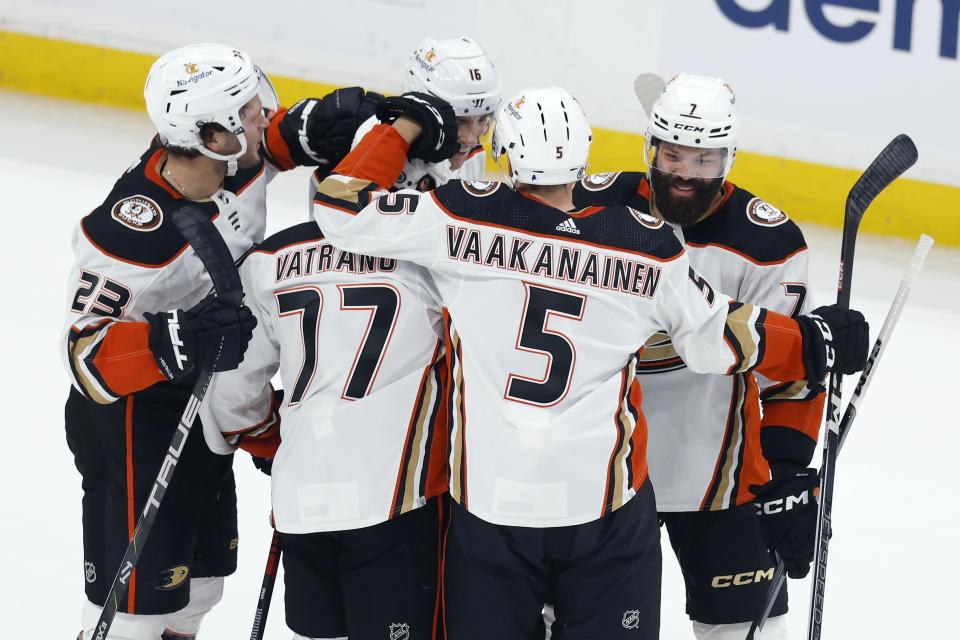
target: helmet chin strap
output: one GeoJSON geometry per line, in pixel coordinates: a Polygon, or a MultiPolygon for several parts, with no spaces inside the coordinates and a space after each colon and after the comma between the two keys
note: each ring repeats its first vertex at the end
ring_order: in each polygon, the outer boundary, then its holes
{"type": "Polygon", "coordinates": [[[237,159],[245,154],[247,150],[247,145],[242,128],[239,133],[234,133],[240,143],[241,148],[237,153],[228,155],[218,154],[202,144],[198,148],[201,154],[213,159],[223,161],[227,163],[227,176],[235,176],[238,169],[237,159]]]}

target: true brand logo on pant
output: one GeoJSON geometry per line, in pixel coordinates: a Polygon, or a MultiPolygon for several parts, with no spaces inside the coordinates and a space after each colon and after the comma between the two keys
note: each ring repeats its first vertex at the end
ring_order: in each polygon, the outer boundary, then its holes
{"type": "Polygon", "coordinates": [[[409,624],[405,623],[395,623],[390,625],[389,636],[389,640],[409,640],[410,630],[409,624]]]}

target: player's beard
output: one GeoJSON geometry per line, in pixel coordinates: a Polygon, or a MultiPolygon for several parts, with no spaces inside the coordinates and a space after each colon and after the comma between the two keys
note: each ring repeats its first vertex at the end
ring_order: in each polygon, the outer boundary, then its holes
{"type": "Polygon", "coordinates": [[[681,226],[688,226],[698,221],[707,211],[720,191],[723,181],[722,177],[709,179],[685,177],[653,168],[651,173],[652,189],[658,215],[667,222],[681,226]],[[677,185],[692,189],[689,196],[676,196],[670,188],[677,185]]]}

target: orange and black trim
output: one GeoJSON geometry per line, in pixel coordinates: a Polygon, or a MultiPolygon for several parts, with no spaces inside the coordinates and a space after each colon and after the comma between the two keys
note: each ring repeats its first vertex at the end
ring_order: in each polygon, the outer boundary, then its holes
{"type": "Polygon", "coordinates": [[[621,372],[621,388],[618,397],[618,404],[613,416],[617,436],[608,463],[606,486],[601,513],[601,517],[623,506],[628,500],[629,492],[638,488],[646,478],[647,469],[645,456],[647,433],[646,423],[641,410],[642,394],[637,377],[637,359],[635,355],[621,372]]]}
{"type": "MultiPolygon", "coordinates": [[[[137,519],[137,513],[135,501],[134,468],[134,395],[125,398],[125,456],[127,517],[128,539],[133,540],[137,519]]],[[[137,569],[132,570],[129,580],[129,586],[127,594],[127,613],[132,614],[136,613],[135,609],[137,580],[137,569]]]]}
{"type": "Polygon", "coordinates": [[[736,491],[729,491],[731,483],[736,484],[739,467],[742,463],[742,458],[746,420],[745,410],[746,392],[745,375],[734,375],[732,381],[731,396],[723,441],[720,449],[711,481],[700,505],[700,510],[716,511],[733,505],[723,499],[730,494],[735,497],[736,491]]]}
{"type": "Polygon", "coordinates": [[[465,405],[465,387],[462,368],[462,347],[459,335],[453,327],[448,309],[443,308],[443,317],[447,364],[450,380],[449,404],[448,404],[450,455],[450,493],[453,499],[460,503],[466,509],[468,504],[467,473],[466,429],[467,423],[465,405]]]}
{"type": "Polygon", "coordinates": [[[767,311],[762,308],[733,301],[729,305],[727,321],[724,330],[724,339],[734,355],[735,361],[728,370],[727,375],[749,371],[762,361],[766,350],[766,332],[764,324],[766,319],[767,311]]]}
{"type": "Polygon", "coordinates": [[[68,357],[74,377],[84,395],[100,404],[108,404],[123,396],[142,390],[167,378],[159,369],[149,345],[149,324],[141,322],[116,322],[105,319],[80,328],[72,327],[68,338],[68,357]]]}
{"type": "Polygon", "coordinates": [[[390,512],[390,519],[419,507],[419,498],[427,497],[428,479],[431,474],[431,454],[437,428],[443,414],[444,390],[443,370],[446,366],[442,341],[438,341],[429,365],[424,370],[409,421],[401,461],[398,470],[394,495],[390,512]]]}

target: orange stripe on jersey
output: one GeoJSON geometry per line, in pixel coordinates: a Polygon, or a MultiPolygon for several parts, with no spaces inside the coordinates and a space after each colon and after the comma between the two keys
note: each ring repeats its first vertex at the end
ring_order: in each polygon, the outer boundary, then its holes
{"type": "Polygon", "coordinates": [[[633,476],[631,488],[638,490],[646,480],[648,473],[648,467],[646,455],[646,451],[648,436],[648,429],[646,420],[642,410],[642,389],[638,380],[634,379],[631,385],[629,402],[634,414],[636,422],[633,433],[631,437],[633,450],[630,455],[633,476]]]}
{"type": "MultiPolygon", "coordinates": [[[[130,396],[126,398],[125,417],[125,452],[126,484],[128,539],[133,539],[136,521],[134,475],[133,430],[133,419],[134,397],[130,396]]],[[[136,579],[137,574],[135,568],[131,573],[127,601],[127,613],[131,614],[135,613],[136,579]]]]}
{"type": "Polygon", "coordinates": [[[290,170],[297,166],[290,153],[289,147],[282,137],[279,130],[279,126],[288,109],[282,106],[271,118],[263,137],[267,152],[277,167],[282,170],[290,170]]]}
{"type": "Polygon", "coordinates": [[[820,425],[824,410],[826,394],[822,392],[813,398],[806,400],[764,403],[762,426],[772,425],[788,427],[803,433],[815,441],[818,439],[820,425]]]}
{"type": "Polygon", "coordinates": [[[763,357],[755,368],[757,372],[772,380],[781,381],[801,380],[806,378],[806,372],[802,361],[803,347],[802,337],[797,321],[787,316],[767,310],[762,323],[765,334],[766,343],[763,357]]]}
{"type": "Polygon", "coordinates": [[[715,243],[699,243],[686,241],[687,246],[695,248],[701,248],[714,247],[734,254],[750,262],[759,266],[772,266],[786,263],[798,254],[807,250],[807,247],[802,247],[797,249],[781,260],[767,261],[760,261],[750,256],[727,245],[715,243]]]}
{"type": "Polygon", "coordinates": [[[410,146],[391,125],[380,124],[373,127],[334,169],[336,174],[372,181],[384,189],[389,189],[396,181],[402,171],[410,146]]]}
{"type": "Polygon", "coordinates": [[[767,481],[770,476],[769,466],[761,450],[760,433],[760,414],[759,391],[754,375],[747,375],[747,390],[743,413],[745,424],[745,439],[741,465],[735,478],[736,490],[733,496],[734,504],[738,506],[754,500],[754,495],[748,490],[751,484],[761,484],[767,481]]]}
{"type": "Polygon", "coordinates": [[[472,158],[478,154],[484,151],[483,145],[476,145],[467,155],[465,160],[472,158]]]}
{"type": "Polygon", "coordinates": [[[96,368],[100,378],[114,395],[123,396],[139,391],[167,379],[158,366],[149,346],[149,324],[142,322],[115,322],[106,328],[107,334],[103,339],[90,365],[96,368]]]}
{"type": "MultiPolygon", "coordinates": [[[[604,209],[604,206],[588,206],[569,212],[564,212],[564,215],[580,219],[588,217],[604,209]]],[[[526,191],[516,191],[519,195],[535,201],[546,206],[554,207],[534,194],[526,191]]]]}
{"type": "Polygon", "coordinates": [[[250,186],[259,178],[264,174],[266,168],[265,164],[261,164],[260,168],[256,174],[251,177],[248,181],[234,191],[234,194],[238,196],[250,186]]]}
{"type": "Polygon", "coordinates": [[[166,191],[176,200],[184,199],[184,196],[171,185],[167,180],[163,178],[160,169],[160,163],[166,160],[167,154],[163,148],[160,148],[154,152],[148,160],[144,169],[144,176],[149,180],[166,191]]]}
{"type": "Polygon", "coordinates": [[[678,253],[667,258],[657,257],[641,252],[619,247],[611,247],[568,236],[544,234],[521,228],[506,226],[459,216],[451,211],[443,205],[436,196],[434,190],[428,193],[440,210],[450,217],[473,225],[490,227],[531,236],[553,240],[561,240],[567,242],[589,246],[617,253],[627,253],[643,257],[656,262],[670,262],[679,258],[685,253],[682,247],[678,253]]]}
{"type": "Polygon", "coordinates": [[[425,497],[429,498],[446,493],[449,489],[449,432],[448,427],[450,386],[448,361],[444,353],[441,361],[437,363],[437,371],[439,378],[438,400],[433,428],[434,432],[430,453],[425,497]]]}

